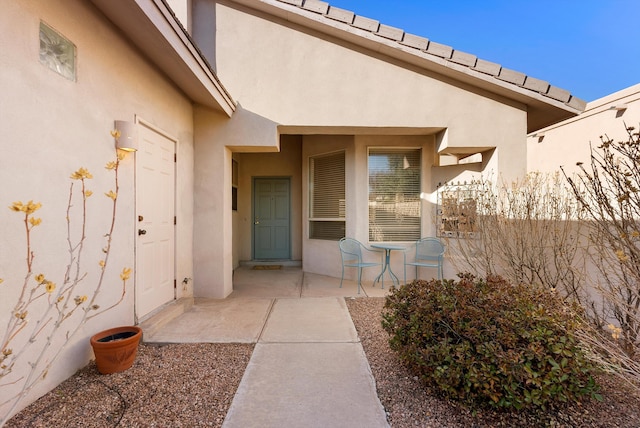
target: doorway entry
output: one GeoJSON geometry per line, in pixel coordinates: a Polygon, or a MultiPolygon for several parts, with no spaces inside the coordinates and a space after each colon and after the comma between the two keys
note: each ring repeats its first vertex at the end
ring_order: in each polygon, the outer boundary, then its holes
{"type": "Polygon", "coordinates": [[[175,167],[176,140],[140,121],[138,127],[139,149],[136,153],[136,271],[135,299],[136,315],[141,318],[168,302],[175,299],[174,283],[175,275],[175,167]]]}
{"type": "Polygon", "coordinates": [[[290,178],[254,178],[253,195],[254,224],[253,229],[253,258],[257,260],[287,260],[291,258],[290,229],[290,178]]]}

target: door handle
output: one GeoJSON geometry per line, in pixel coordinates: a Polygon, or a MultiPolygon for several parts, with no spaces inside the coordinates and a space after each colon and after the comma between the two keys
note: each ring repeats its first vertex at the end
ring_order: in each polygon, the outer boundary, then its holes
{"type": "Polygon", "coordinates": [[[143,229],[138,229],[138,233],[139,237],[141,235],[146,235],[147,231],[143,229]]]}

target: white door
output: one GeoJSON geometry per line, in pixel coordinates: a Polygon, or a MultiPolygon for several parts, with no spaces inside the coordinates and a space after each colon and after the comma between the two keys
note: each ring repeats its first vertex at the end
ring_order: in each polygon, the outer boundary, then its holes
{"type": "Polygon", "coordinates": [[[162,305],[174,299],[175,240],[174,227],[175,205],[175,141],[152,129],[143,123],[138,123],[139,150],[136,154],[136,210],[137,214],[136,247],[136,314],[140,319],[162,305]]]}

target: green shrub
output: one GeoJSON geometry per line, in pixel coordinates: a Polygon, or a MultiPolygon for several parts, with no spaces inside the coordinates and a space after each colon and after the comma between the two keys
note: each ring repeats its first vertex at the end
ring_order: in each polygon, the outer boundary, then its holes
{"type": "Polygon", "coordinates": [[[386,300],[382,323],[384,328],[390,335],[390,344],[404,362],[426,381],[447,396],[474,405],[502,408],[545,408],[550,401],[574,401],[585,395],[599,399],[598,388],[591,374],[595,369],[586,357],[573,333],[579,325],[576,309],[567,307],[553,291],[534,286],[512,285],[500,277],[490,276],[484,280],[461,274],[459,281],[447,280],[417,281],[393,290],[386,300]]]}

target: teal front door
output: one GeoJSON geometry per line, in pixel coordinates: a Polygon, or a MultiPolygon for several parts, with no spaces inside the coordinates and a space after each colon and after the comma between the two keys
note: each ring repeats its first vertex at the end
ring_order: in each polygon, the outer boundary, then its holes
{"type": "Polygon", "coordinates": [[[290,180],[286,178],[254,178],[254,259],[290,259],[290,180]]]}

